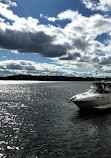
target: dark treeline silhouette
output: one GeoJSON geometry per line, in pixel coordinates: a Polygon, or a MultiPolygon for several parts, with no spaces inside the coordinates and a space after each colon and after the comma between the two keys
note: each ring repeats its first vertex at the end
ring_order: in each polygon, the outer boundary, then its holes
{"type": "Polygon", "coordinates": [[[100,78],[86,77],[87,78],[83,77],[75,77],[61,76],[40,76],[26,75],[12,75],[14,76],[10,76],[0,77],[0,80],[33,80],[48,81],[93,81],[98,80],[96,81],[101,80],[111,80],[111,78],[107,77],[108,78],[100,78]]]}

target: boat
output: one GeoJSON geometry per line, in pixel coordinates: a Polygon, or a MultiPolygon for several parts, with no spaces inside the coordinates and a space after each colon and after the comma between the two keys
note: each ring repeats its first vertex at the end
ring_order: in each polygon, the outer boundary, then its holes
{"type": "Polygon", "coordinates": [[[92,84],[90,88],[88,92],[87,90],[87,92],[75,95],[72,98],[71,96],[70,102],[72,102],[77,105],[80,109],[84,110],[85,109],[106,109],[111,108],[111,81],[97,81],[93,83],[92,84]]]}

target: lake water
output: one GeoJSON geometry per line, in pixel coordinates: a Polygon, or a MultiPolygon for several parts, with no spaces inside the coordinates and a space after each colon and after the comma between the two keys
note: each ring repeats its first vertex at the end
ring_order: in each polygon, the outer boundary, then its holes
{"type": "Polygon", "coordinates": [[[0,158],[111,158],[111,111],[99,112],[81,112],[77,106],[72,103],[68,103],[71,97],[75,94],[83,92],[89,89],[91,82],[52,82],[30,81],[0,81],[0,158]]]}

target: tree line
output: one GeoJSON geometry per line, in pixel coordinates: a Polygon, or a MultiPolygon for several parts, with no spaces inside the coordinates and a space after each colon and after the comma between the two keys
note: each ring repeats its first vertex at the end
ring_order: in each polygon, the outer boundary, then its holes
{"type": "Polygon", "coordinates": [[[86,77],[76,77],[62,76],[40,76],[26,75],[12,75],[10,76],[0,77],[0,80],[33,80],[48,81],[93,81],[98,80],[96,81],[101,80],[111,80],[111,78],[107,77],[108,78],[100,78],[86,77]]]}

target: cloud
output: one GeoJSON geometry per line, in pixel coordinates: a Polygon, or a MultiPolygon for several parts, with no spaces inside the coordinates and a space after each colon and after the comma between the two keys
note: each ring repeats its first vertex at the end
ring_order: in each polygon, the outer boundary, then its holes
{"type": "Polygon", "coordinates": [[[40,63],[36,63],[31,61],[21,60],[7,60],[5,61],[0,61],[0,73],[1,71],[3,75],[7,75],[12,73],[13,74],[24,74],[39,75],[69,75],[76,74],[76,73],[73,69],[72,71],[67,69],[68,68],[64,68],[64,66],[58,66],[55,64],[40,63]]]}
{"type": "MultiPolygon", "coordinates": [[[[14,50],[23,53],[29,53],[27,52],[35,53],[39,53],[41,56],[53,58],[54,57],[58,57],[66,54],[67,52],[68,47],[69,47],[67,43],[66,45],[66,42],[61,45],[62,44],[54,44],[54,36],[51,34],[50,36],[50,31],[47,32],[49,33],[45,33],[45,26],[38,26],[37,24],[39,23],[38,19],[35,19],[31,17],[29,17],[26,19],[22,17],[19,17],[12,12],[9,8],[10,8],[10,6],[9,4],[5,4],[1,2],[0,7],[0,14],[4,17],[8,19],[13,21],[12,25],[5,23],[3,19],[1,19],[0,30],[0,47],[5,49],[14,50]]],[[[48,30],[49,30],[48,26],[47,29],[48,30]]]]}
{"type": "MultiPolygon", "coordinates": [[[[1,14],[0,23],[0,49],[6,49],[19,52],[20,53],[37,53],[43,57],[54,58],[58,63],[62,63],[65,67],[69,68],[84,69],[90,69],[91,71],[97,68],[100,63],[101,69],[104,67],[104,63],[109,64],[110,59],[111,45],[111,38],[107,39],[107,45],[101,41],[98,41],[97,39],[100,35],[107,34],[110,38],[111,34],[111,17],[105,16],[99,14],[95,14],[89,17],[84,16],[77,11],[69,10],[60,13],[55,17],[48,17],[41,14],[40,16],[41,18],[45,17],[49,22],[58,22],[58,24],[65,20],[67,22],[64,27],[52,25],[53,24],[46,25],[40,24],[38,19],[31,17],[26,18],[20,17],[14,13],[11,9],[12,6],[18,6],[9,0],[8,0],[6,4],[0,1],[0,16],[1,14]],[[105,57],[101,57],[102,53],[105,57]],[[7,24],[7,19],[9,21],[7,24]]],[[[85,0],[83,2],[87,7],[89,2],[90,10],[93,5],[93,1],[85,0]],[[87,1],[87,5],[86,4],[87,1]]],[[[20,65],[21,61],[18,65],[15,65],[15,69],[19,68],[20,71],[24,71],[20,65]]],[[[12,71],[13,63],[8,69],[12,71]]],[[[30,67],[31,71],[36,71],[31,69],[36,67],[30,67]]],[[[70,74],[70,70],[67,70],[67,74],[70,74]]],[[[102,3],[103,5],[102,1],[98,1],[102,3]]],[[[63,69],[62,71],[61,73],[63,73],[63,69]]]]}
{"type": "Polygon", "coordinates": [[[96,56],[91,57],[87,55],[88,56],[82,56],[80,62],[69,60],[59,60],[60,65],[58,65],[55,63],[50,64],[46,63],[38,63],[30,61],[22,60],[10,60],[0,61],[0,74],[5,75],[15,74],[19,74],[44,75],[57,75],[74,76],[82,76],[86,77],[89,76],[91,77],[95,75],[96,70],[98,70],[98,72],[101,72],[98,76],[101,76],[101,73],[102,73],[103,76],[107,76],[110,75],[111,64],[111,56],[107,57],[102,57],[96,58],[96,56]],[[108,61],[109,65],[108,67],[107,65],[106,67],[105,62],[107,63],[108,61]],[[99,67],[98,65],[99,62],[99,67]],[[79,72],[78,70],[79,68],[79,72]]]}
{"type": "Polygon", "coordinates": [[[83,75],[83,72],[86,72],[86,76],[90,75],[95,76],[95,74],[96,74],[96,70],[98,70],[98,76],[97,74],[96,77],[104,77],[109,76],[110,78],[111,72],[111,55],[105,56],[100,56],[85,54],[81,55],[80,57],[74,58],[73,57],[74,56],[69,56],[69,58],[67,57],[60,60],[59,61],[60,64],[64,65],[69,69],[73,69],[78,72],[81,72],[81,75],[83,75]],[[72,57],[74,59],[72,61],[72,57]]]}
{"type": "MultiPolygon", "coordinates": [[[[80,53],[78,54],[85,53],[97,53],[98,49],[102,52],[103,50],[103,52],[108,51],[108,46],[106,49],[105,45],[95,40],[97,36],[102,34],[106,32],[107,33],[111,32],[111,19],[98,14],[94,15],[95,16],[87,17],[83,16],[76,11],[68,10],[65,11],[58,14],[57,17],[53,18],[53,21],[57,20],[60,21],[68,19],[71,20],[64,28],[58,27],[51,25],[40,25],[38,19],[35,19],[31,17],[29,17],[26,19],[22,17],[19,17],[16,15],[9,9],[11,7],[7,4],[3,4],[2,2],[0,13],[2,16],[8,19],[13,21],[12,25],[6,23],[2,18],[2,22],[0,24],[0,47],[6,49],[14,50],[19,52],[22,53],[28,53],[28,52],[41,54],[41,56],[53,58],[58,57],[62,57],[66,56],[71,53],[71,54],[80,53]]],[[[41,18],[44,15],[40,14],[41,18]]]]}
{"type": "Polygon", "coordinates": [[[52,17],[45,16],[42,14],[40,14],[40,18],[44,18],[48,20],[48,21],[55,22],[57,19],[58,18],[52,17]]]}
{"type": "MultiPolygon", "coordinates": [[[[1,2],[0,3],[0,14],[6,18],[10,20],[14,20],[13,21],[20,19],[19,18],[18,16],[13,14],[13,12],[9,9],[11,6],[15,6],[11,4],[13,4],[11,1],[7,1],[9,2],[6,4],[5,4],[1,2]]],[[[17,3],[13,3],[15,4],[17,3]]]]}
{"type": "Polygon", "coordinates": [[[106,56],[108,57],[102,57],[100,61],[100,65],[104,65],[111,66],[111,56],[106,56]]]}
{"type": "Polygon", "coordinates": [[[12,2],[9,0],[5,0],[7,4],[8,3],[10,6],[17,7],[17,3],[13,2],[12,2]]]}
{"type": "Polygon", "coordinates": [[[77,19],[82,16],[81,15],[81,14],[78,13],[78,11],[73,11],[69,9],[67,9],[67,10],[62,12],[57,15],[57,17],[51,17],[45,16],[42,14],[40,14],[40,17],[43,18],[48,19],[46,20],[53,22],[58,21],[61,20],[59,21],[65,20],[69,20],[74,21],[72,20],[77,19]]]}
{"type": "Polygon", "coordinates": [[[65,11],[58,14],[57,19],[58,20],[64,20],[68,19],[69,20],[73,20],[71,21],[79,19],[81,16],[82,15],[77,12],[79,11],[73,11],[69,9],[65,11]]]}
{"type": "MultiPolygon", "coordinates": [[[[26,18],[17,16],[17,15],[13,13],[13,11],[9,8],[12,6],[17,6],[15,2],[11,2],[10,0],[6,0],[4,1],[8,3],[7,4],[2,2],[0,2],[0,15],[4,17],[3,18],[5,19],[0,18],[1,19],[3,20],[1,21],[6,23],[3,24],[5,24],[5,28],[3,29],[8,28],[12,30],[16,30],[23,31],[26,29],[27,31],[29,31],[28,28],[32,28],[31,29],[32,32],[33,30],[37,25],[39,22],[39,20],[31,17],[26,18]],[[11,24],[6,22],[5,21],[5,20],[9,20],[12,21],[12,25],[9,25],[11,24]],[[26,28],[27,26],[27,29],[26,28]]],[[[2,29],[4,28],[2,27],[1,27],[2,29]]]]}
{"type": "Polygon", "coordinates": [[[17,3],[15,2],[10,1],[12,0],[0,0],[0,2],[3,2],[7,4],[11,7],[17,7],[17,3]]]}
{"type": "Polygon", "coordinates": [[[68,55],[60,58],[58,59],[62,60],[75,60],[79,57],[80,59],[81,55],[80,54],[75,52],[74,54],[66,54],[68,55]]]}
{"type": "Polygon", "coordinates": [[[5,49],[16,50],[21,53],[26,53],[30,52],[35,53],[39,53],[41,56],[53,58],[54,57],[58,57],[66,54],[67,45],[66,47],[61,45],[55,45],[50,43],[53,41],[53,37],[50,36],[45,34],[44,32],[38,32],[34,33],[28,32],[23,32],[6,29],[5,31],[0,30],[0,47],[5,49]]]}
{"type": "Polygon", "coordinates": [[[94,0],[81,0],[81,1],[86,7],[87,8],[93,10],[91,11],[98,10],[106,12],[111,11],[111,1],[109,0],[99,0],[99,2],[98,2],[94,0]]]}

